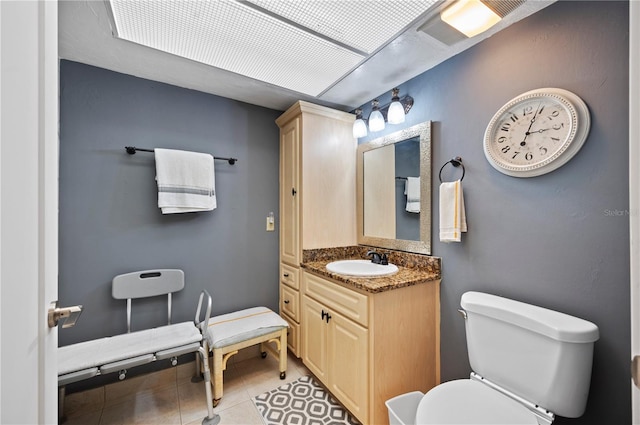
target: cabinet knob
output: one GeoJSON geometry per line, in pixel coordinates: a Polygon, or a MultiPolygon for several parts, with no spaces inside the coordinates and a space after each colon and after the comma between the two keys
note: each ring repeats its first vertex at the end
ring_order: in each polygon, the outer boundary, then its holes
{"type": "Polygon", "coordinates": [[[295,189],[296,188],[292,188],[291,192],[293,197],[294,196],[295,196],[297,192],[295,189]]]}
{"type": "Polygon", "coordinates": [[[321,312],[321,320],[326,320],[326,321],[328,324],[331,317],[331,316],[328,311],[326,313],[323,309],[321,312]]]}
{"type": "Polygon", "coordinates": [[[284,273],[283,275],[286,279],[287,277],[288,279],[289,275],[288,273],[284,273]]]}
{"type": "Polygon", "coordinates": [[[288,304],[291,302],[288,300],[284,300],[284,304],[288,304]]]}

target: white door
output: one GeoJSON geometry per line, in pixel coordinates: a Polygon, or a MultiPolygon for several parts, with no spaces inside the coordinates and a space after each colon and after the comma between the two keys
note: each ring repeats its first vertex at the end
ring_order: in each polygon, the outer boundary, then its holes
{"type": "MultiPolygon", "coordinates": [[[[630,276],[631,286],[630,290],[631,296],[631,358],[633,359],[640,355],[640,204],[640,3],[631,0],[630,5],[630,43],[629,47],[630,53],[630,111],[629,156],[630,200],[629,204],[630,212],[630,276]]],[[[640,362],[638,357],[634,362],[634,366],[637,386],[632,383],[632,418],[634,424],[640,424],[640,372],[640,362]]]]}
{"type": "Polygon", "coordinates": [[[57,330],[47,327],[47,310],[50,302],[57,298],[58,145],[58,70],[57,1],[0,1],[0,317],[0,423],[25,424],[57,424],[57,330]]]}

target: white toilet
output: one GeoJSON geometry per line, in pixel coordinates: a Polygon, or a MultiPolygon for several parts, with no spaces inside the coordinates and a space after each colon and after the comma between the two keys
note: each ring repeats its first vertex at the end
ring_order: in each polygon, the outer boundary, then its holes
{"type": "Polygon", "coordinates": [[[468,354],[472,371],[470,379],[455,380],[438,385],[423,396],[418,392],[404,394],[387,401],[391,424],[403,424],[403,418],[415,417],[414,424],[520,424],[547,425],[552,423],[556,415],[573,418],[581,416],[585,410],[590,384],[594,342],[599,338],[598,327],[591,322],[551,310],[496,296],[478,292],[466,292],[461,299],[462,313],[465,319],[468,354]],[[403,406],[404,412],[394,411],[394,406],[403,406]],[[410,409],[416,409],[415,413],[406,411],[408,405],[410,409]]]}

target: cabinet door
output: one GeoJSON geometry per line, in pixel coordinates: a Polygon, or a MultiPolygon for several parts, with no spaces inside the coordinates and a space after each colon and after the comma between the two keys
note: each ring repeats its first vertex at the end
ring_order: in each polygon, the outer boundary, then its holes
{"type": "Polygon", "coordinates": [[[299,178],[300,118],[295,118],[281,129],[280,154],[280,260],[296,267],[300,265],[299,224],[300,217],[299,204],[299,178]]]}
{"type": "Polygon", "coordinates": [[[298,266],[296,267],[282,263],[280,265],[280,279],[281,283],[285,284],[291,288],[296,290],[300,290],[300,270],[298,266]]]}
{"type": "Polygon", "coordinates": [[[299,346],[300,342],[300,333],[299,324],[294,321],[286,315],[281,315],[282,318],[289,324],[289,328],[287,334],[287,344],[289,353],[293,354],[298,358],[300,358],[300,351],[299,346]]]}
{"type": "Polygon", "coordinates": [[[299,323],[299,292],[281,283],[280,288],[280,312],[285,314],[295,321],[299,323]]]}
{"type": "Polygon", "coordinates": [[[328,331],[329,327],[323,318],[321,313],[328,311],[325,307],[307,296],[303,296],[302,309],[302,318],[301,322],[302,332],[301,336],[303,361],[310,371],[322,382],[327,386],[328,374],[327,341],[328,331]]]}
{"type": "Polygon", "coordinates": [[[343,404],[351,412],[363,423],[368,423],[368,415],[367,402],[369,385],[368,376],[368,333],[367,329],[345,318],[338,313],[330,312],[331,317],[329,321],[329,335],[328,339],[330,380],[329,389],[343,404]]]}

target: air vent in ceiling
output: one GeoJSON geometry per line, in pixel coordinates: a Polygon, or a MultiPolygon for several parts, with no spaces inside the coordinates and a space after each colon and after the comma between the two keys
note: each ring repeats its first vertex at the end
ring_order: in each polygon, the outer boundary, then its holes
{"type": "Polygon", "coordinates": [[[526,0],[481,0],[484,4],[492,10],[499,16],[503,18],[525,3],[526,0]]]}
{"type": "MultiPolygon", "coordinates": [[[[420,26],[417,30],[423,32],[437,40],[449,46],[468,38],[462,33],[440,19],[440,13],[437,14],[420,26]]],[[[513,11],[526,2],[526,0],[479,0],[484,4],[502,18],[513,12],[513,11]]]]}

